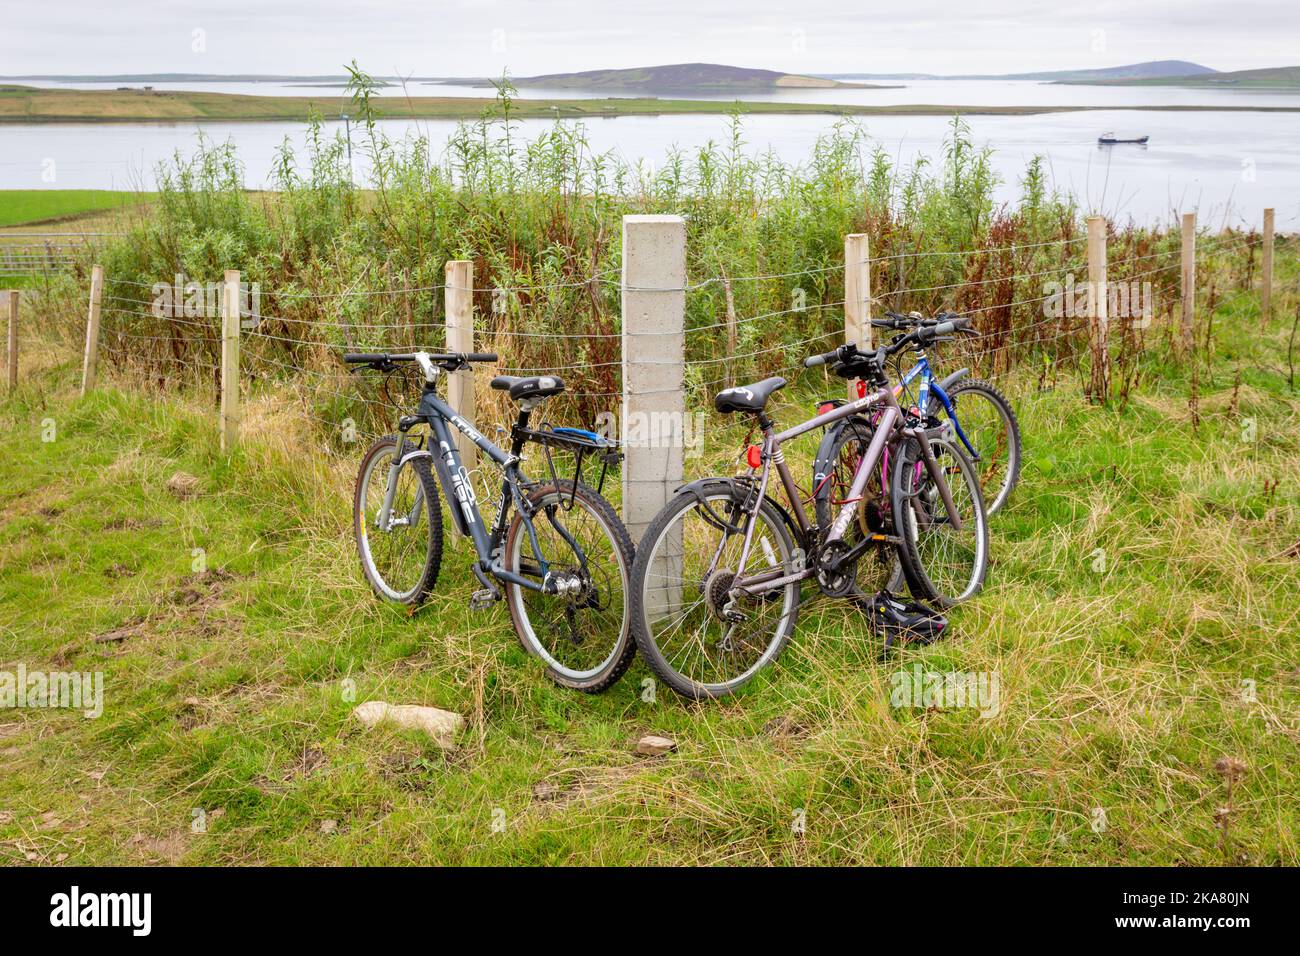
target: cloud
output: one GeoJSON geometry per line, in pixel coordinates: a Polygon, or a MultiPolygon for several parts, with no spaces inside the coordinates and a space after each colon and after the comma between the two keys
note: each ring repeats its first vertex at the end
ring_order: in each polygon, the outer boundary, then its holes
{"type": "Polygon", "coordinates": [[[1195,59],[1224,70],[1290,64],[1300,46],[1300,23],[1291,0],[1145,0],[1140,4],[1127,0],[1047,4],[1033,0],[916,0],[847,4],[825,0],[727,0],[706,4],[676,0],[315,0],[179,0],[167,3],[119,0],[110,7],[88,0],[61,0],[56,4],[11,5],[0,45],[0,73],[204,72],[209,73],[334,73],[354,57],[370,72],[427,75],[481,75],[509,67],[516,75],[700,60],[808,72],[997,72],[1048,67],[1087,67],[1163,58],[1195,59]],[[194,30],[203,30],[205,51],[194,51],[194,30]]]}

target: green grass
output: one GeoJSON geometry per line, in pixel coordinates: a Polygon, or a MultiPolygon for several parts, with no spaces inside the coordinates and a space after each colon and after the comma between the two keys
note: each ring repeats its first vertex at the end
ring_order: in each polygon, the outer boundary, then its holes
{"type": "Polygon", "coordinates": [[[1065,80],[1060,82],[1136,86],[1174,86],[1207,89],[1261,89],[1292,90],[1300,88],[1300,66],[1290,66],[1225,72],[1178,77],[1140,77],[1089,81],[1079,80],[1065,80]]]}
{"type": "MultiPolygon", "coordinates": [[[[1068,375],[1056,391],[1018,393],[1028,461],[1012,506],[994,520],[993,565],[985,593],[954,613],[948,641],[877,662],[878,642],[857,612],[837,604],[810,604],[783,659],[742,696],[705,706],[682,703],[663,687],[648,701],[640,662],[610,693],[592,698],[554,688],[516,642],[503,608],[471,614],[464,544],[446,561],[436,597],[414,618],[376,602],[360,579],[348,527],[352,460],[328,458],[282,394],[261,393],[249,403],[245,443],[228,461],[219,454],[210,395],[165,396],[118,378],[84,401],[74,397],[75,360],[24,369],[22,387],[0,405],[0,669],[104,671],[105,713],[96,721],[63,711],[0,711],[0,860],[99,864],[142,862],[317,864],[813,863],[872,864],[1297,864],[1297,598],[1300,594],[1300,404],[1284,380],[1287,320],[1260,334],[1249,294],[1225,295],[1216,319],[1217,361],[1201,385],[1200,428],[1192,430],[1181,369],[1147,357],[1143,386],[1124,409],[1085,406],[1068,375]],[[890,707],[890,675],[917,662],[929,669],[998,673],[1002,712],[890,707]],[[445,754],[402,732],[363,730],[348,714],[366,699],[445,706],[468,717],[457,751],[445,754]],[[1221,851],[1215,815],[1226,796],[1215,762],[1238,757],[1248,768],[1233,797],[1232,852],[1221,851]],[[647,731],[676,738],[676,754],[637,759],[632,746],[647,731]],[[164,488],[176,470],[199,476],[199,495],[181,501],[164,488]]],[[[744,434],[711,417],[710,460],[690,462],[692,474],[721,468],[744,434]]],[[[810,373],[777,417],[788,422],[829,389],[810,373]]]]}
{"type": "Polygon", "coordinates": [[[80,217],[87,214],[118,210],[137,203],[146,202],[154,198],[153,194],[128,191],[88,190],[55,190],[31,189],[27,190],[0,190],[0,227],[47,222],[53,220],[80,217]]]}

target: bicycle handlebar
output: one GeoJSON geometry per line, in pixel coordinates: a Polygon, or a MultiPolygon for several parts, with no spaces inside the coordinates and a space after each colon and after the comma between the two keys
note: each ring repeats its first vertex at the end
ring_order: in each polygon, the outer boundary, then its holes
{"type": "Polygon", "coordinates": [[[816,355],[805,358],[803,364],[805,368],[811,368],[822,365],[834,360],[839,357],[840,350],[838,348],[830,352],[820,355],[816,355]]]}
{"type": "Polygon", "coordinates": [[[968,328],[971,321],[969,317],[946,314],[952,316],[944,321],[922,324],[912,319],[913,326],[911,330],[873,352],[866,352],[859,349],[855,343],[850,343],[823,354],[810,356],[804,359],[803,366],[809,369],[834,362],[849,364],[873,361],[882,368],[884,360],[913,343],[923,346],[951,333],[966,331],[979,334],[968,328]]]}
{"type": "MultiPolygon", "coordinates": [[[[400,362],[417,362],[417,353],[345,353],[342,358],[346,363],[364,365],[388,365],[400,362]]],[[[480,362],[496,362],[500,357],[494,353],[428,353],[428,359],[436,365],[445,366],[450,365],[463,366],[469,363],[480,362]]]]}

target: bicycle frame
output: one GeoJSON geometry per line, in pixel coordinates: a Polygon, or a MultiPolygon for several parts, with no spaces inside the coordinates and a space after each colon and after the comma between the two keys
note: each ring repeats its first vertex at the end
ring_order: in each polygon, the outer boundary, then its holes
{"type": "MultiPolygon", "coordinates": [[[[432,444],[436,443],[437,455],[429,448],[418,448],[396,457],[390,466],[384,501],[378,516],[379,527],[385,529],[395,525],[390,513],[401,466],[423,456],[431,459],[452,514],[458,533],[472,540],[478,560],[475,571],[480,580],[485,572],[500,580],[543,593],[556,594],[568,584],[551,577],[548,564],[542,555],[529,509],[520,493],[520,485],[526,481],[519,468],[521,447],[525,438],[519,432],[526,423],[527,410],[515,430],[513,451],[506,452],[490,441],[454,411],[436,392],[434,383],[424,385],[416,416],[403,416],[398,430],[403,438],[410,429],[421,422],[428,425],[432,444]],[[495,526],[486,532],[470,476],[463,464],[449,425],[466,437],[502,471],[501,501],[495,526]],[[511,503],[517,509],[523,521],[539,565],[537,581],[504,568],[501,553],[511,503]]],[[[586,566],[586,555],[564,526],[553,518],[553,524],[586,566]]],[[[417,516],[422,503],[418,494],[412,514],[417,516]]]]}
{"type": "MultiPolygon", "coordinates": [[[[756,502],[761,502],[766,494],[773,464],[805,542],[816,529],[810,521],[782,450],[785,443],[810,431],[830,425],[878,405],[883,406],[871,441],[856,470],[843,508],[834,518],[822,545],[843,540],[861,501],[872,472],[896,430],[906,437],[917,438],[923,463],[938,489],[953,529],[960,530],[962,526],[950,489],[931,451],[926,430],[908,425],[896,428],[904,413],[896,398],[895,389],[886,386],[852,402],[848,402],[777,434],[771,422],[764,420],[763,467],[759,478],[756,502]]],[[[733,590],[758,595],[814,576],[819,572],[816,566],[805,567],[786,574],[772,569],[750,577],[743,576],[750,552],[758,510],[757,505],[747,519],[733,590]]]]}
{"type": "Polygon", "coordinates": [[[921,380],[917,394],[917,408],[923,410],[928,408],[928,398],[931,390],[944,408],[957,435],[974,460],[979,462],[980,456],[967,437],[962,428],[954,405],[938,379],[934,377],[926,355],[922,355],[918,361],[902,378],[899,384],[892,389],[896,398],[919,376],[921,380]]]}

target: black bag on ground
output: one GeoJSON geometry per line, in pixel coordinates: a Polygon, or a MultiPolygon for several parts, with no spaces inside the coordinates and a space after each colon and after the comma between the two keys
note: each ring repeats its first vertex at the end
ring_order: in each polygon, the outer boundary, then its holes
{"type": "Polygon", "coordinates": [[[932,643],[942,636],[948,622],[944,616],[923,604],[901,600],[886,589],[860,602],[869,619],[874,630],[884,637],[884,653],[888,652],[895,642],[910,641],[922,644],[932,643]]]}

